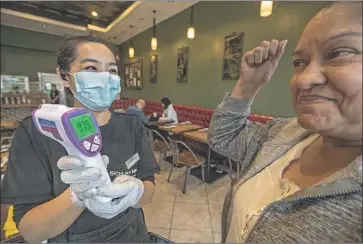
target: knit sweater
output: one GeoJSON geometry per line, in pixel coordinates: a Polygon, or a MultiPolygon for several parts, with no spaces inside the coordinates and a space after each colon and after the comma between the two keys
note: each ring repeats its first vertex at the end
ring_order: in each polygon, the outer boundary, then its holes
{"type": "MultiPolygon", "coordinates": [[[[292,195],[279,201],[274,202],[267,206],[246,238],[246,243],[331,243],[362,242],[362,154],[356,158],[345,168],[326,178],[319,184],[303,189],[292,195]]],[[[237,189],[246,181],[261,171],[283,155],[295,145],[313,133],[301,127],[297,122],[296,118],[290,119],[275,119],[265,124],[249,121],[247,118],[250,113],[251,101],[235,99],[226,94],[221,104],[217,106],[212,119],[208,133],[210,147],[218,153],[238,162],[241,168],[240,180],[227,192],[222,213],[222,242],[225,242],[230,227],[232,210],[237,206],[233,206],[234,198],[237,189]]],[[[246,201],[254,195],[246,196],[246,201]]]]}

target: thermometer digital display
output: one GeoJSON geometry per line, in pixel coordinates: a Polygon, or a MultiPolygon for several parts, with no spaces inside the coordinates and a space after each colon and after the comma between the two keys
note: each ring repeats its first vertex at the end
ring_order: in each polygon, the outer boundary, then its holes
{"type": "MultiPolygon", "coordinates": [[[[38,109],[33,112],[33,121],[39,131],[44,135],[59,142],[66,150],[69,155],[78,157],[84,160],[87,167],[96,167],[100,169],[103,175],[107,175],[107,183],[111,183],[110,177],[101,157],[100,153],[102,146],[102,136],[96,120],[93,114],[88,110],[81,108],[69,108],[63,105],[51,104],[44,104],[38,109]]],[[[111,199],[103,197],[98,197],[98,201],[107,202],[111,200],[111,199]]]]}

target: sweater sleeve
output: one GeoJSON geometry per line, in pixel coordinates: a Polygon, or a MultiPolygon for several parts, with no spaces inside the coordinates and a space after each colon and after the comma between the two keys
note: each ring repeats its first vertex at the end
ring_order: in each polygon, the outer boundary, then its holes
{"type": "MultiPolygon", "coordinates": [[[[248,117],[250,114],[250,108],[253,100],[242,100],[233,98],[228,95],[226,95],[221,103],[217,107],[214,112],[208,132],[208,142],[212,149],[221,154],[235,161],[244,162],[246,152],[256,154],[260,149],[266,139],[270,129],[278,120],[272,120],[265,124],[249,121],[248,117]]],[[[247,165],[241,165],[243,171],[247,167],[249,167],[252,162],[248,162],[247,165]]]]}

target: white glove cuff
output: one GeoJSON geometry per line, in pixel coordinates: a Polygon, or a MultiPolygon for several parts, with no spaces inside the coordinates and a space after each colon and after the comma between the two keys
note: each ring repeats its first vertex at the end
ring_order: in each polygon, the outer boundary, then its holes
{"type": "Polygon", "coordinates": [[[73,204],[77,207],[82,209],[85,208],[85,201],[80,199],[77,195],[76,193],[71,190],[70,193],[71,200],[73,204]]]}
{"type": "Polygon", "coordinates": [[[138,181],[140,188],[139,195],[135,202],[135,204],[131,207],[136,208],[137,205],[142,197],[144,193],[144,185],[142,181],[138,179],[136,180],[138,181]]]}

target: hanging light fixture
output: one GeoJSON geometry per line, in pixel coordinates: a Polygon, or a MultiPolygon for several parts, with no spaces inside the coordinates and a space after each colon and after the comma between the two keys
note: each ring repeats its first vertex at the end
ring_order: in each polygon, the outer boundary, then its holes
{"type": "Polygon", "coordinates": [[[189,27],[187,31],[187,37],[190,39],[194,39],[195,35],[194,20],[194,6],[191,6],[190,19],[189,27]]]}
{"type": "Polygon", "coordinates": [[[273,1],[261,1],[260,14],[261,17],[266,17],[271,15],[272,13],[273,5],[273,1]]]}
{"type": "Polygon", "coordinates": [[[154,17],[153,20],[153,35],[151,41],[151,49],[154,51],[158,50],[157,49],[157,45],[156,30],[156,22],[155,18],[156,10],[153,10],[154,17]]]}
{"type": "MultiPolygon", "coordinates": [[[[134,58],[135,52],[133,46],[132,39],[131,37],[129,49],[128,51],[129,55],[129,58],[134,58]]],[[[132,36],[132,30],[133,26],[131,25],[130,24],[131,34],[132,36]]]]}

